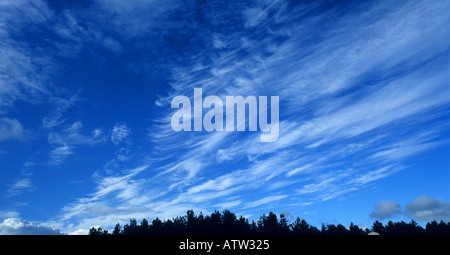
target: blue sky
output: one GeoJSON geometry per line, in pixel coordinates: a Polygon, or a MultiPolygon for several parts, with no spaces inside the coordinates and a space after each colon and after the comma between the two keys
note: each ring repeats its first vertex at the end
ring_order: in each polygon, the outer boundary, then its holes
{"type": "Polygon", "coordinates": [[[170,218],[184,214],[189,209],[205,213],[227,209],[254,220],[268,211],[286,214],[291,221],[298,216],[319,227],[321,223],[357,224],[370,227],[374,220],[450,220],[450,147],[449,119],[450,115],[450,31],[446,25],[450,23],[450,1],[295,1],[206,1],[105,1],[35,1],[17,0],[0,2],[0,220],[0,233],[20,233],[21,229],[56,230],[66,233],[81,233],[94,225],[112,228],[117,222],[126,223],[131,218],[170,218]],[[280,131],[278,141],[271,143],[260,143],[260,132],[174,132],[169,123],[175,110],[170,107],[172,98],[181,95],[193,98],[194,88],[202,88],[204,96],[279,96],[280,131]]]}

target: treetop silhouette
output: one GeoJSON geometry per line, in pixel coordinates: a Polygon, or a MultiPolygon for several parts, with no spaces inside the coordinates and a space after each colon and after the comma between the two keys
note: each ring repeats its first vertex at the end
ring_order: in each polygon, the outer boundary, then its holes
{"type": "Polygon", "coordinates": [[[206,216],[201,213],[197,216],[193,210],[188,210],[185,215],[162,221],[157,217],[150,223],[145,218],[138,224],[136,219],[132,219],[122,227],[117,223],[111,233],[107,230],[100,227],[92,227],[89,231],[89,235],[365,235],[371,232],[375,232],[381,235],[450,235],[450,222],[446,223],[442,221],[438,222],[434,220],[427,223],[425,228],[421,227],[418,223],[413,220],[408,223],[403,221],[399,222],[394,222],[390,221],[385,225],[379,221],[375,221],[370,229],[363,229],[352,223],[348,228],[342,225],[326,224],[322,223],[321,230],[307,223],[305,219],[296,218],[293,222],[289,224],[285,216],[281,213],[279,217],[274,213],[270,211],[268,215],[263,214],[256,223],[253,219],[251,222],[242,216],[238,217],[227,209],[222,212],[216,211],[206,216]]]}

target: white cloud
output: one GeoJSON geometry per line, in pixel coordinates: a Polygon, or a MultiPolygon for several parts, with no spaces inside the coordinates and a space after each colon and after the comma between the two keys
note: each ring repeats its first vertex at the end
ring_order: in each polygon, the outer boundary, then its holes
{"type": "Polygon", "coordinates": [[[53,149],[49,154],[50,162],[53,164],[60,164],[64,162],[64,160],[74,153],[73,151],[73,147],[66,145],[68,144],[63,144],[53,149]]]}
{"type": "Polygon", "coordinates": [[[241,202],[243,201],[237,200],[235,201],[233,201],[225,202],[214,205],[215,208],[223,209],[227,209],[229,210],[230,208],[234,208],[243,203],[241,202]]]}
{"type": "Polygon", "coordinates": [[[76,203],[71,204],[64,207],[62,211],[66,212],[61,216],[63,220],[78,216],[83,216],[95,214],[103,214],[106,212],[111,212],[112,210],[121,211],[105,205],[103,201],[110,195],[115,195],[113,200],[118,201],[126,201],[128,204],[139,195],[139,191],[143,188],[143,181],[133,180],[132,178],[143,171],[147,169],[150,165],[144,165],[142,166],[128,170],[124,170],[125,174],[118,176],[107,176],[103,177],[98,174],[94,176],[97,181],[96,191],[88,197],[78,199],[76,203]]]}
{"type": "Polygon", "coordinates": [[[394,167],[390,165],[388,165],[375,170],[368,171],[368,172],[363,174],[357,175],[351,180],[348,182],[357,185],[362,185],[375,181],[379,179],[385,178],[393,174],[402,169],[402,167],[394,167]]]}
{"type": "Polygon", "coordinates": [[[23,32],[20,30],[32,24],[38,26],[46,22],[52,15],[52,11],[45,2],[39,0],[35,1],[20,0],[18,1],[3,1],[0,5],[0,49],[1,47],[0,61],[3,65],[0,65],[0,113],[4,113],[9,109],[14,106],[15,102],[19,100],[29,102],[36,102],[45,95],[49,95],[50,92],[45,81],[47,75],[53,67],[48,54],[39,54],[30,47],[21,41],[17,41],[13,35],[23,32]]]}
{"type": "Polygon", "coordinates": [[[402,206],[398,203],[394,201],[384,200],[380,201],[376,206],[374,211],[370,214],[370,217],[379,219],[383,220],[384,219],[393,217],[395,215],[403,215],[417,221],[431,221],[435,220],[438,221],[442,220],[446,222],[450,220],[450,202],[437,198],[433,198],[427,195],[423,195],[416,198],[412,201],[406,204],[405,208],[406,209],[402,210],[402,206]]]}
{"type": "Polygon", "coordinates": [[[281,200],[287,197],[287,195],[272,195],[274,196],[270,196],[262,198],[252,202],[246,203],[245,204],[243,207],[244,208],[251,208],[263,205],[264,204],[270,203],[272,202],[281,200]]]}
{"type": "Polygon", "coordinates": [[[264,10],[258,7],[254,7],[256,8],[249,8],[245,10],[244,11],[244,17],[247,19],[246,24],[247,27],[251,28],[256,26],[263,22],[267,17],[267,10],[264,10]]]}
{"type": "Polygon", "coordinates": [[[5,140],[12,139],[22,139],[24,134],[23,128],[19,121],[17,119],[5,118],[0,118],[0,142],[5,140]]]}
{"type": "Polygon", "coordinates": [[[200,193],[211,190],[219,191],[227,189],[236,184],[239,180],[235,174],[230,174],[228,175],[224,175],[217,178],[213,180],[209,180],[202,184],[193,187],[188,190],[187,193],[191,194],[200,193]]]}
{"type": "MultiPolygon", "coordinates": [[[[180,170],[190,172],[183,168],[185,163],[200,162],[189,176],[201,179],[203,183],[198,185],[193,178],[183,186],[177,186],[179,190],[217,192],[223,192],[219,187],[235,188],[245,183],[245,189],[263,190],[277,186],[263,184],[282,173],[293,181],[276,180],[280,185],[299,182],[300,177],[304,186],[296,193],[313,196],[321,200],[336,198],[393,174],[405,167],[394,164],[385,166],[376,163],[367,168],[362,166],[361,161],[353,162],[354,168],[347,170],[335,170],[343,167],[341,162],[349,163],[348,156],[359,153],[360,158],[366,158],[366,152],[373,152],[380,145],[380,141],[391,146],[398,128],[384,128],[409,118],[421,119],[416,117],[448,103],[448,97],[439,91],[445,90],[447,68],[440,66],[431,71],[434,67],[424,66],[416,71],[402,70],[396,74],[396,66],[415,56],[421,61],[431,57],[428,50],[433,48],[433,42],[426,41],[416,47],[413,38],[422,38],[422,24],[416,22],[408,23],[411,17],[425,18],[420,5],[407,5],[412,11],[408,14],[402,9],[392,9],[389,18],[373,23],[358,15],[338,19],[329,31],[323,32],[328,39],[310,49],[310,44],[303,47],[302,43],[309,35],[303,24],[293,25],[290,33],[272,28],[271,33],[283,33],[291,36],[282,43],[272,43],[270,35],[259,41],[254,41],[244,54],[240,49],[243,36],[247,42],[252,39],[239,33],[222,37],[213,45],[219,53],[209,59],[212,63],[211,67],[193,68],[174,68],[172,90],[169,97],[162,99],[157,106],[163,106],[165,99],[170,100],[172,95],[191,95],[193,86],[201,86],[205,94],[228,95],[247,95],[262,93],[279,93],[286,106],[283,110],[285,119],[280,122],[280,138],[274,144],[262,144],[250,134],[239,135],[225,135],[216,143],[208,143],[213,136],[217,137],[219,133],[194,135],[183,133],[166,132],[171,128],[163,127],[160,132],[153,130],[153,137],[161,144],[170,144],[169,149],[176,152],[176,158],[166,167],[161,167],[163,173],[178,177],[180,170]],[[374,71],[383,71],[386,76],[358,92],[357,98],[353,93],[337,94],[345,89],[358,89],[361,81],[374,71]],[[226,175],[210,177],[204,174],[213,163],[225,164],[226,170],[234,174],[231,182],[224,182],[226,175]],[[241,166],[227,167],[230,162],[255,163],[252,170],[241,171],[241,166]],[[398,39],[404,28],[392,25],[399,21],[409,29],[405,39],[392,41],[392,36],[398,39]],[[355,25],[350,31],[340,32],[349,24],[355,25]],[[263,57],[258,47],[263,47],[269,51],[263,57]],[[412,53],[401,48],[420,48],[412,53]],[[209,145],[204,150],[192,145],[209,145]],[[283,152],[290,153],[290,157],[282,157],[283,152]],[[317,171],[327,171],[328,173],[317,175],[317,171]],[[293,160],[298,154],[303,160],[293,160]],[[209,158],[210,151],[214,154],[215,158],[209,158]]],[[[248,26],[267,26],[265,7],[248,11],[248,26]]],[[[434,148],[421,141],[417,147],[401,147],[408,151],[395,153],[395,160],[434,148]]],[[[427,7],[427,11],[439,13],[437,20],[444,18],[441,12],[427,7]]],[[[318,15],[312,22],[330,17],[318,15]]],[[[196,62],[203,62],[202,56],[195,56],[196,62]]],[[[439,22],[430,20],[433,27],[439,26],[439,22]]],[[[163,123],[170,118],[163,116],[159,121],[163,123]]],[[[436,51],[444,50],[441,42],[436,51]]],[[[426,33],[433,35],[432,30],[427,28],[426,33]]],[[[409,129],[404,123],[402,128],[409,129]]],[[[373,8],[381,8],[379,4],[373,8]]]]}
{"type": "Polygon", "coordinates": [[[30,176],[26,176],[25,178],[18,179],[7,191],[8,195],[11,196],[15,196],[27,191],[31,190],[33,187],[30,176]]]}
{"type": "Polygon", "coordinates": [[[50,101],[54,107],[50,113],[42,119],[42,126],[46,129],[51,129],[55,127],[60,125],[66,121],[63,117],[66,112],[80,100],[79,95],[79,93],[76,93],[69,98],[55,97],[50,98],[49,102],[50,101]]]}
{"type": "Polygon", "coordinates": [[[412,219],[420,221],[430,221],[435,220],[439,221],[442,220],[446,222],[450,222],[450,202],[442,200],[438,198],[433,198],[427,195],[423,195],[416,198],[411,202],[406,204],[405,209],[405,215],[412,219]]]}
{"type": "Polygon", "coordinates": [[[170,1],[164,2],[140,0],[123,1],[117,0],[98,0],[94,2],[95,7],[94,9],[97,22],[101,24],[107,24],[111,27],[104,28],[109,30],[109,29],[114,28],[114,30],[120,32],[121,35],[127,37],[137,37],[147,35],[152,32],[152,28],[159,25],[161,17],[164,17],[163,13],[179,6],[181,4],[177,1],[170,1]]]}
{"type": "Polygon", "coordinates": [[[394,216],[402,213],[402,210],[401,205],[396,202],[387,200],[381,200],[375,207],[375,211],[373,211],[370,215],[370,217],[379,219],[384,220],[382,219],[390,218],[394,216]]]}
{"type": "Polygon", "coordinates": [[[0,218],[18,218],[20,214],[16,211],[5,210],[1,210],[0,213],[0,218]]]}
{"type": "MultiPolygon", "coordinates": [[[[159,94],[157,104],[162,116],[156,119],[151,136],[156,148],[148,158],[157,164],[151,171],[146,171],[146,178],[140,179],[135,175],[113,173],[97,179],[97,187],[94,193],[64,208],[64,219],[86,215],[110,216],[114,210],[121,217],[144,215],[172,215],[187,208],[209,208],[213,205],[226,206],[241,205],[247,208],[258,207],[288,196],[276,195],[246,202],[247,193],[262,194],[267,190],[280,188],[297,189],[293,194],[301,194],[303,205],[309,204],[308,195],[323,200],[335,198],[393,174],[400,169],[393,161],[388,166],[378,164],[360,167],[369,153],[369,159],[391,156],[394,161],[433,148],[421,141],[413,145],[395,143],[393,138],[404,139],[396,135],[398,128],[383,128],[409,118],[420,120],[424,113],[430,112],[450,101],[445,93],[448,69],[437,66],[419,65],[416,70],[396,67],[416,63],[430,62],[432,55],[442,53],[445,45],[445,33],[435,33],[434,29],[443,29],[444,12],[419,2],[402,4],[401,8],[386,8],[380,4],[370,5],[375,13],[387,14],[384,18],[367,16],[358,12],[337,18],[322,13],[301,22],[293,22],[286,26],[272,26],[278,17],[270,3],[260,4],[244,11],[245,26],[257,30],[256,37],[247,31],[224,34],[217,33],[207,39],[215,53],[210,55],[207,49],[189,58],[195,66],[172,66],[171,89],[166,97],[159,94]],[[247,132],[239,134],[222,132],[208,133],[173,132],[169,126],[171,112],[164,108],[174,95],[191,95],[194,87],[203,87],[204,94],[225,95],[279,95],[284,104],[280,126],[280,138],[276,143],[262,145],[256,136],[247,132]],[[308,27],[314,28],[324,20],[334,20],[326,23],[327,29],[312,31],[308,27]],[[161,193],[155,196],[145,184],[151,184],[161,193]],[[373,83],[365,85],[369,75],[373,83]],[[303,43],[311,39],[318,44],[303,43]],[[156,197],[161,198],[158,202],[151,201],[156,197]],[[374,140],[373,133],[381,139],[374,140]],[[314,34],[326,39],[319,40],[314,34]]],[[[127,36],[134,36],[152,26],[152,18],[142,19],[152,4],[136,9],[135,2],[101,1],[96,3],[106,11],[99,14],[100,19],[114,13],[113,27],[127,36]]],[[[108,137],[115,146],[128,141],[131,131],[125,124],[117,124],[111,131],[108,137]]],[[[388,217],[401,211],[395,202],[381,201],[373,215],[379,217],[388,217]]],[[[115,162],[127,158],[129,151],[116,154],[115,162]]],[[[123,40],[109,42],[104,38],[103,43],[114,48],[123,40]]],[[[304,5],[292,11],[302,16],[304,5]]],[[[93,132],[92,136],[96,137],[102,132],[93,132]]],[[[83,224],[87,225],[91,219],[86,219],[83,224]]],[[[105,218],[95,218],[106,223],[105,218]]]]}
{"type": "Polygon", "coordinates": [[[62,234],[59,229],[51,227],[34,224],[24,220],[16,218],[6,218],[0,225],[0,234],[3,235],[58,235],[62,234]]]}
{"type": "Polygon", "coordinates": [[[57,132],[55,131],[50,132],[48,136],[48,140],[49,144],[53,147],[52,151],[49,153],[50,163],[55,164],[60,164],[64,162],[69,156],[74,154],[77,147],[83,145],[94,145],[102,143],[107,141],[107,136],[102,133],[101,129],[95,129],[90,132],[83,132],[83,125],[81,121],[76,121],[71,124],[61,128],[63,129],[57,132]]]}
{"type": "Polygon", "coordinates": [[[88,235],[89,233],[89,229],[79,229],[68,233],[68,235],[88,235]]]}
{"type": "Polygon", "coordinates": [[[389,160],[397,160],[412,156],[448,143],[449,142],[442,141],[438,141],[440,142],[432,142],[420,144],[412,145],[400,146],[380,151],[370,156],[370,158],[381,158],[389,160]]]}
{"type": "Polygon", "coordinates": [[[112,142],[116,145],[117,145],[123,141],[125,141],[129,135],[130,135],[131,131],[126,125],[122,124],[118,124],[116,125],[115,125],[111,132],[111,134],[110,138],[112,142]]]}
{"type": "Polygon", "coordinates": [[[289,171],[286,175],[286,177],[289,177],[296,174],[300,172],[302,172],[310,168],[311,168],[312,164],[308,164],[300,167],[298,167],[293,170],[289,171]]]}
{"type": "Polygon", "coordinates": [[[348,169],[346,170],[330,170],[324,173],[314,176],[310,177],[312,181],[309,182],[296,192],[301,195],[312,195],[314,199],[317,199],[321,201],[325,201],[339,197],[349,192],[354,191],[358,189],[358,184],[354,183],[352,179],[355,175],[356,171],[352,169],[348,169]]]}

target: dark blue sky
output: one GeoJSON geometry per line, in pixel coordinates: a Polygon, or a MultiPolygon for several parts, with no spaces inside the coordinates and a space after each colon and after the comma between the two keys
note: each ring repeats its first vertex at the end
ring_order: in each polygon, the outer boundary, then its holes
{"type": "Polygon", "coordinates": [[[254,220],[268,211],[287,214],[289,221],[298,216],[317,226],[323,223],[355,224],[370,227],[374,220],[450,220],[449,166],[450,46],[448,29],[450,5],[448,1],[252,1],[106,1],[19,1],[2,1],[0,5],[0,220],[0,233],[19,233],[26,223],[40,231],[59,229],[63,233],[83,233],[95,224],[111,229],[117,222],[124,223],[130,218],[169,218],[182,215],[189,209],[205,213],[227,209],[254,220]],[[204,97],[215,95],[225,100],[225,96],[280,96],[280,131],[278,141],[271,143],[260,143],[260,132],[174,132],[169,122],[175,110],[170,107],[172,98],[179,95],[193,98],[194,88],[202,88],[204,97]]]}

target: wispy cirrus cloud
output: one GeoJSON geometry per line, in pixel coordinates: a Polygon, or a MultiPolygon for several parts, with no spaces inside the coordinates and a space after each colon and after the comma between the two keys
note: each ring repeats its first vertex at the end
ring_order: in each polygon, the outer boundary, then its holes
{"type": "Polygon", "coordinates": [[[0,114],[6,113],[14,104],[17,100],[35,102],[39,99],[50,94],[50,90],[46,83],[46,77],[49,72],[48,67],[52,60],[42,52],[33,51],[31,47],[16,38],[20,37],[21,29],[31,24],[38,26],[47,22],[52,17],[52,12],[44,1],[23,1],[11,1],[3,2],[0,6],[0,42],[0,46],[1,52],[0,57],[2,64],[0,68],[0,114]]]}
{"type": "Polygon", "coordinates": [[[275,196],[270,196],[260,199],[257,200],[252,202],[247,203],[244,207],[244,209],[260,206],[265,204],[270,203],[274,201],[278,201],[287,197],[287,195],[273,195],[275,196]]]}
{"type": "MultiPolygon", "coordinates": [[[[102,214],[104,216],[105,210],[98,210],[98,208],[114,207],[108,206],[108,202],[103,200],[111,195],[119,201],[127,201],[132,198],[135,198],[138,193],[141,183],[133,180],[132,177],[138,174],[149,167],[146,165],[134,169],[128,170],[125,174],[118,176],[108,176],[102,177],[98,176],[96,177],[98,185],[96,191],[88,197],[78,199],[77,203],[69,204],[63,208],[64,213],[61,217],[65,220],[76,217],[76,218],[85,217],[92,215],[102,214]]],[[[121,209],[117,205],[113,208],[117,208],[116,212],[122,211],[129,213],[129,210],[125,209],[121,209]]],[[[112,208],[109,212],[113,212],[112,208]]]]}
{"type": "Polygon", "coordinates": [[[11,185],[7,191],[8,196],[13,197],[11,196],[16,196],[25,192],[29,191],[33,189],[33,185],[31,180],[31,176],[29,175],[28,175],[23,178],[21,178],[17,180],[11,185]]]}
{"type": "Polygon", "coordinates": [[[20,140],[24,138],[24,130],[22,125],[17,119],[7,118],[0,118],[0,141],[2,141],[12,139],[18,139],[20,140]]]}
{"type": "MultiPolygon", "coordinates": [[[[447,127],[445,120],[449,104],[448,75],[450,70],[446,62],[449,32],[441,25],[450,21],[442,2],[431,5],[423,2],[365,3],[357,8],[349,4],[327,6],[319,2],[311,4],[274,1],[238,4],[242,11],[236,16],[236,8],[225,4],[217,12],[219,3],[207,3],[201,8],[180,4],[153,9],[152,2],[138,10],[133,3],[97,1],[93,8],[83,13],[65,13],[57,32],[60,37],[80,36],[80,47],[86,41],[95,41],[126,55],[139,47],[126,47],[127,43],[152,38],[162,45],[161,52],[173,50],[170,61],[158,59],[158,63],[170,72],[170,88],[157,96],[155,121],[148,133],[151,145],[139,168],[128,172],[118,164],[119,156],[128,157],[134,149],[123,145],[131,135],[130,125],[117,123],[112,129],[98,128],[89,131],[67,125],[57,113],[49,123],[65,124],[67,131],[55,132],[51,139],[61,155],[73,153],[75,147],[105,137],[118,148],[117,156],[105,166],[106,174],[99,170],[95,175],[96,191],[64,207],[62,218],[66,220],[77,218],[81,222],[75,227],[83,227],[92,222],[110,222],[142,215],[175,216],[189,209],[212,210],[216,207],[237,207],[244,213],[263,208],[272,208],[281,203],[294,207],[340,198],[390,177],[409,167],[403,160],[446,144],[441,138],[447,127]],[[280,95],[280,136],[276,143],[260,143],[259,134],[252,132],[174,132],[170,126],[171,114],[170,101],[174,96],[185,95],[192,99],[195,87],[202,87],[204,96],[271,95],[280,95]],[[100,24],[79,23],[77,15],[87,15],[100,7],[106,8],[96,17],[100,24]],[[105,26],[110,34],[98,33],[99,28],[105,26]],[[115,13],[117,19],[106,22],[115,13]],[[153,37],[156,33],[163,33],[162,37],[153,37]],[[143,15],[151,9],[149,17],[143,15]]],[[[154,71],[152,52],[134,58],[128,67],[136,72],[154,71]]]]}
{"type": "Polygon", "coordinates": [[[75,104],[81,100],[78,92],[68,98],[58,97],[53,97],[49,100],[53,106],[52,111],[47,114],[42,120],[42,127],[50,130],[62,124],[67,121],[64,116],[71,107],[75,106],[75,104]]]}
{"type": "MultiPolygon", "coordinates": [[[[172,90],[167,97],[161,97],[158,106],[166,106],[172,97],[179,94],[191,97],[194,87],[202,87],[205,94],[228,95],[277,94],[285,104],[281,107],[280,134],[279,140],[273,144],[261,144],[251,133],[241,137],[230,134],[222,135],[219,143],[210,145],[216,153],[215,164],[226,165],[235,160],[260,164],[278,159],[281,164],[280,151],[301,150],[304,158],[310,155],[322,155],[321,160],[294,160],[307,166],[316,165],[311,171],[297,175],[302,172],[301,166],[290,168],[278,166],[273,169],[274,177],[279,172],[285,172],[288,178],[303,178],[327,170],[338,174],[328,177],[327,173],[321,173],[320,181],[305,184],[300,190],[302,194],[317,194],[319,199],[328,199],[339,196],[391,175],[404,167],[376,163],[368,168],[356,167],[349,170],[335,170],[340,164],[335,162],[345,156],[365,155],[363,159],[370,155],[366,153],[371,151],[375,157],[382,156],[375,147],[383,143],[395,146],[389,139],[407,129],[410,122],[425,113],[448,105],[449,101],[445,92],[449,71],[441,56],[448,50],[442,39],[446,35],[440,24],[448,18],[438,7],[416,3],[404,3],[400,9],[376,4],[366,6],[372,11],[389,11],[383,18],[376,16],[367,16],[365,12],[342,16],[328,26],[320,27],[318,32],[312,35],[308,24],[296,22],[289,26],[275,26],[283,21],[301,19],[301,14],[296,16],[281,2],[270,4],[252,7],[244,11],[248,28],[258,27],[258,32],[243,34],[236,32],[225,31],[214,33],[211,45],[216,54],[212,55],[199,53],[195,58],[197,65],[174,68],[172,90]],[[306,43],[305,38],[318,41],[315,45],[306,43]],[[331,187],[336,195],[329,195],[331,187]],[[271,9],[275,5],[284,8],[271,9]],[[392,130],[391,126],[401,126],[392,130]]],[[[168,116],[161,116],[161,133],[153,131],[151,137],[163,143],[189,148],[185,153],[181,148],[178,155],[198,155],[194,151],[200,150],[198,145],[218,134],[169,133],[168,116]]],[[[308,22],[328,19],[333,20],[329,13],[312,14],[320,5],[304,6],[300,4],[297,8],[313,16],[308,22]]],[[[220,185],[217,180],[227,177],[228,172],[219,177],[187,189],[192,190],[220,185]]],[[[418,153],[430,149],[439,144],[419,142],[416,147],[410,149],[418,153]]],[[[211,164],[197,163],[196,177],[202,178],[202,174],[211,164]]],[[[413,139],[420,133],[402,133],[402,139],[413,139]]],[[[178,158],[172,165],[169,169],[176,169],[184,162],[178,158]]],[[[410,153],[397,154],[396,161],[414,154],[410,153]]],[[[237,171],[232,171],[236,180],[240,179],[237,171]]],[[[404,145],[397,150],[408,150],[404,145]]],[[[165,174],[176,174],[172,170],[165,174]]]]}
{"type": "Polygon", "coordinates": [[[131,131],[126,125],[122,124],[116,124],[112,129],[110,138],[112,142],[116,145],[117,145],[121,142],[127,139],[128,136],[130,135],[131,131]]]}
{"type": "Polygon", "coordinates": [[[83,125],[80,121],[76,121],[69,125],[65,126],[62,130],[56,131],[51,131],[48,136],[48,140],[49,144],[53,147],[52,151],[49,153],[50,163],[55,164],[59,164],[63,163],[65,159],[74,154],[74,150],[79,146],[86,145],[90,146],[106,142],[107,138],[101,129],[95,129],[89,132],[83,131],[83,125]]]}

